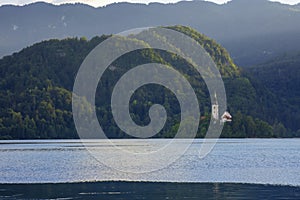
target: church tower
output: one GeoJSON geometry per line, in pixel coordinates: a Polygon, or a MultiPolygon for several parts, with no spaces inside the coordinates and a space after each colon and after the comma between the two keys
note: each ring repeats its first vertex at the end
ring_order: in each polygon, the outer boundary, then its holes
{"type": "Polygon", "coordinates": [[[214,99],[212,103],[212,118],[215,120],[219,120],[219,107],[217,99],[217,96],[215,92],[214,97],[214,99]]]}

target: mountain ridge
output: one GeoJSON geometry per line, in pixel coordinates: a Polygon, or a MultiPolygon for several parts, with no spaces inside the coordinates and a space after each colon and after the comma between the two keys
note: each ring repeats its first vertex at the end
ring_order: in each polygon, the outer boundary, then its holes
{"type": "Polygon", "coordinates": [[[179,24],[192,27],[220,43],[228,50],[237,64],[241,66],[248,66],[264,62],[285,52],[289,52],[300,49],[296,44],[300,41],[300,27],[297,25],[300,20],[300,12],[296,12],[298,6],[287,5],[264,0],[255,2],[241,1],[235,1],[220,5],[209,2],[196,1],[180,2],[172,4],[165,4],[153,3],[147,4],[116,3],[103,7],[96,8],[82,4],[77,4],[55,5],[44,3],[37,3],[24,6],[0,6],[0,28],[3,30],[0,34],[0,56],[10,54],[31,44],[44,40],[52,38],[80,37],[84,36],[91,38],[96,35],[116,33],[133,28],[155,26],[167,26],[179,24]],[[273,41],[280,41],[284,44],[280,45],[273,41]]]}

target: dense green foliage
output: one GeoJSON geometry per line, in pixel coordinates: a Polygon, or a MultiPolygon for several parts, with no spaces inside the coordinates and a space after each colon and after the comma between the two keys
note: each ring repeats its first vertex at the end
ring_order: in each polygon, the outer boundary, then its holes
{"type": "Polygon", "coordinates": [[[282,98],[282,106],[277,108],[281,115],[280,121],[281,121],[288,127],[295,131],[300,129],[299,121],[300,121],[300,83],[300,53],[294,53],[290,55],[286,54],[268,62],[264,64],[252,67],[247,70],[250,75],[255,78],[268,89],[278,97],[282,98]]]}
{"type": "MultiPolygon", "coordinates": [[[[71,103],[72,97],[72,89],[76,74],[83,60],[94,47],[110,36],[100,36],[88,41],[84,38],[77,38],[61,40],[50,40],[39,43],[25,49],[18,53],[3,58],[0,62],[0,137],[9,139],[50,138],[77,138],[72,115],[71,103]]],[[[275,109],[281,106],[282,100],[273,93],[251,78],[242,73],[239,68],[235,66],[226,50],[212,40],[188,27],[176,26],[171,28],[180,31],[192,37],[200,43],[212,57],[219,69],[224,79],[228,97],[228,107],[234,118],[232,123],[226,124],[222,136],[227,137],[279,137],[296,136],[295,127],[289,127],[287,123],[280,118],[280,113],[275,109]],[[291,130],[294,130],[294,135],[290,135],[291,130]]],[[[99,83],[96,95],[96,108],[99,121],[108,137],[115,138],[129,137],[118,128],[111,114],[110,101],[111,92],[119,78],[130,69],[138,65],[151,62],[158,62],[172,66],[185,75],[196,92],[200,105],[202,115],[197,136],[202,138],[205,134],[210,120],[211,107],[207,88],[201,77],[190,64],[178,56],[163,51],[148,49],[145,43],[146,49],[129,53],[116,60],[104,74],[99,83]]],[[[175,96],[165,88],[155,85],[147,85],[135,91],[130,102],[130,112],[133,119],[138,125],[145,125],[149,123],[148,111],[151,105],[159,103],[164,106],[168,114],[167,123],[163,129],[156,137],[173,137],[178,128],[180,117],[180,108],[175,96]]],[[[84,110],[88,110],[90,106],[87,101],[84,110]]]]}

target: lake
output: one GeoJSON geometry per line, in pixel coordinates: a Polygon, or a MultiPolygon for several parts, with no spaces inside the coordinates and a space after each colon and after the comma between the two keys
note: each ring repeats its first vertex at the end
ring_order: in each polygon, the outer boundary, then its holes
{"type": "MultiPolygon", "coordinates": [[[[204,158],[199,159],[199,150],[203,140],[196,139],[184,155],[166,168],[148,173],[134,173],[122,172],[105,165],[94,158],[86,149],[79,140],[50,140],[0,141],[0,198],[23,199],[46,199],[65,198],[78,199],[87,197],[98,199],[102,197],[106,199],[139,199],[143,193],[145,198],[155,194],[158,199],[180,199],[184,197],[191,198],[197,197],[201,194],[208,199],[222,199],[240,197],[248,197],[252,194],[253,199],[269,198],[274,199],[279,198],[300,199],[300,153],[300,139],[220,139],[210,154],[204,158]],[[59,195],[51,198],[51,195],[59,195]]],[[[165,140],[159,139],[155,140],[114,140],[114,145],[106,141],[89,141],[96,151],[107,152],[109,158],[115,144],[118,148],[130,149],[135,152],[144,151],[165,140]]],[[[124,159],[133,166],[139,161],[129,158],[124,159]]],[[[158,164],[149,162],[141,165],[146,168],[158,164]]],[[[121,158],[111,156],[116,164],[120,163],[121,158]]],[[[178,145],[184,145],[187,140],[177,140],[178,145]]]]}

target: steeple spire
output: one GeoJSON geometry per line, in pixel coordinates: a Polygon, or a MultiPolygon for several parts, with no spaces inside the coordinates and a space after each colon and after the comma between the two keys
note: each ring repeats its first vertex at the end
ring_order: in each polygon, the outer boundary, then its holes
{"type": "Polygon", "coordinates": [[[219,120],[219,112],[218,107],[219,109],[217,98],[216,91],[214,94],[214,99],[212,105],[212,118],[215,120],[219,120]]]}

